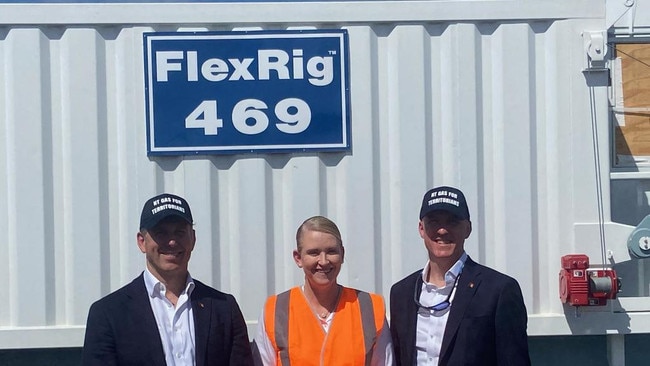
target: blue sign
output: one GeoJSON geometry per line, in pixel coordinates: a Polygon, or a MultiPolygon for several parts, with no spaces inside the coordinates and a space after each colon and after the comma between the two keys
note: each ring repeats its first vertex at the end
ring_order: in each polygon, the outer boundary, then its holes
{"type": "Polygon", "coordinates": [[[144,33],[145,77],[147,124],[147,146],[149,155],[166,154],[170,155],[254,152],[267,152],[348,150],[350,144],[347,30],[297,30],[289,31],[179,32],[144,33]]]}

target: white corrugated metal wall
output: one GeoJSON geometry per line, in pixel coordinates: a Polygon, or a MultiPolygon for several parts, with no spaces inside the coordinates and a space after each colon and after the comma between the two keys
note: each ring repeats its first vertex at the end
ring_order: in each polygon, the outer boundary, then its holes
{"type": "Polygon", "coordinates": [[[185,196],[193,207],[198,241],[190,266],[193,276],[236,296],[253,331],[265,297],[302,282],[302,275],[291,259],[295,230],[302,220],[316,213],[328,216],[340,225],[346,247],[346,262],[339,278],[342,284],[388,295],[391,284],[426,263],[425,251],[416,229],[421,194],[436,184],[459,185],[468,197],[475,229],[465,248],[476,259],[520,280],[530,316],[529,335],[624,333],[650,331],[647,298],[631,300],[637,312],[625,314],[625,299],[604,309],[588,309],[579,319],[559,302],[557,279],[562,254],[587,253],[596,264],[601,262],[597,169],[602,179],[604,230],[616,259],[627,255],[624,240],[632,228],[609,222],[609,131],[607,89],[601,74],[588,73],[582,31],[605,29],[605,3],[590,1],[412,1],[233,4],[82,4],[16,5],[0,4],[0,142],[0,229],[7,237],[0,244],[0,278],[4,280],[0,295],[7,303],[0,308],[0,348],[80,347],[88,308],[93,301],[128,282],[142,270],[145,261],[134,243],[141,206],[148,197],[166,190],[185,196]],[[185,157],[146,157],[146,142],[142,32],[151,31],[271,29],[342,28],[349,30],[352,144],[351,153],[253,154],[185,157]],[[595,149],[592,126],[597,126],[597,145],[595,149]]]}

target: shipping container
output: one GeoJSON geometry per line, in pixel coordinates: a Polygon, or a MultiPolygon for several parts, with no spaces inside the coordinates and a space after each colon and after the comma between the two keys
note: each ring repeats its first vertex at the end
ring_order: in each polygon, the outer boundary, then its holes
{"type": "Polygon", "coordinates": [[[298,224],[311,215],[325,215],[340,225],[347,259],[338,280],[345,285],[382,294],[387,302],[391,284],[426,264],[426,253],[417,229],[420,202],[426,189],[442,184],[461,187],[468,199],[474,229],[465,246],[471,258],[516,278],[521,285],[529,318],[528,327],[533,365],[640,365],[650,329],[650,262],[636,241],[644,238],[642,221],[650,212],[650,4],[646,1],[543,0],[403,1],[189,2],[0,3],[0,231],[6,235],[0,242],[0,299],[0,365],[75,356],[82,344],[89,305],[129,282],[144,269],[144,259],[135,242],[142,203],[156,193],[171,192],[186,197],[194,212],[197,243],[189,266],[192,276],[238,298],[252,337],[266,297],[302,283],[303,275],[291,258],[298,224]],[[349,148],[337,150],[248,151],[148,154],[145,34],[193,32],[291,31],[345,30],[348,44],[349,148]],[[561,257],[570,254],[586,254],[592,267],[613,270],[621,279],[621,291],[603,306],[572,306],[560,300],[561,257]]]}

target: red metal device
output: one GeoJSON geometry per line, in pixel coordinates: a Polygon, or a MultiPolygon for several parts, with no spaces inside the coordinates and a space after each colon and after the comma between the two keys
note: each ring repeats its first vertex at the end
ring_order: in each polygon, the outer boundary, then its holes
{"type": "Polygon", "coordinates": [[[563,303],[567,303],[574,306],[601,306],[605,305],[608,299],[615,299],[620,289],[621,284],[619,279],[613,269],[589,269],[589,259],[587,255],[581,254],[570,254],[562,257],[561,262],[562,268],[559,274],[559,282],[560,298],[563,303]]]}

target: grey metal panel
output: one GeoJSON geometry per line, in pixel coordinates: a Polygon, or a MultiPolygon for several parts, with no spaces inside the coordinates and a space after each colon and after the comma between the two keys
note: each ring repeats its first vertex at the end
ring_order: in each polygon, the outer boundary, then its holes
{"type": "Polygon", "coordinates": [[[48,106],[42,95],[47,92],[48,85],[40,80],[48,75],[42,66],[43,61],[48,59],[47,48],[44,49],[40,32],[33,29],[21,29],[8,35],[5,40],[6,44],[4,60],[10,70],[17,70],[12,74],[6,74],[5,114],[8,120],[19,120],[21,124],[5,123],[6,137],[3,154],[6,158],[6,186],[8,194],[6,203],[8,223],[6,232],[8,238],[6,251],[9,273],[17,276],[8,282],[8,310],[11,323],[21,326],[32,326],[46,323],[52,320],[47,314],[46,303],[52,292],[52,283],[46,283],[45,278],[53,268],[50,260],[52,249],[43,239],[48,231],[43,215],[51,205],[46,203],[43,167],[49,164],[43,160],[44,147],[41,141],[47,134],[47,126],[42,126],[40,121],[48,118],[48,106]],[[41,281],[33,282],[32,277],[41,277],[41,281]],[[22,194],[15,194],[19,189],[22,194]],[[31,293],[24,289],[31,289],[31,293]]]}
{"type": "MultiPolygon", "coordinates": [[[[8,306],[0,307],[0,348],[80,346],[87,309],[93,301],[128,282],[143,269],[144,259],[134,242],[141,205],[149,196],[164,191],[185,195],[194,210],[198,242],[190,264],[192,275],[236,296],[253,332],[265,298],[302,282],[302,274],[292,260],[296,228],[307,217],[321,213],[335,220],[342,230],[347,256],[339,279],[343,284],[388,296],[392,283],[426,264],[426,255],[416,228],[421,195],[435,184],[458,184],[468,195],[473,221],[473,233],[465,246],[472,257],[520,280],[531,319],[530,334],[603,333],[620,325],[609,307],[595,315],[606,330],[573,323],[558,300],[557,277],[560,256],[572,252],[587,252],[595,263],[600,262],[599,221],[596,174],[608,178],[607,85],[587,85],[596,78],[582,72],[586,66],[582,31],[603,28],[604,10],[587,1],[385,2],[226,5],[222,4],[40,5],[0,5],[0,98],[1,118],[0,201],[0,230],[8,235],[0,244],[0,274],[7,284],[0,291],[8,306]],[[343,27],[349,31],[352,139],[351,153],[146,157],[142,33],[146,31],[260,29],[301,28],[343,27]],[[599,146],[594,150],[592,127],[597,128],[599,146]],[[598,155],[601,172],[594,169],[598,155]]],[[[609,182],[602,181],[607,234],[617,255],[625,255],[621,238],[630,228],[609,223],[609,182]]],[[[633,314],[632,331],[647,331],[649,322],[643,314],[633,314]]]]}
{"type": "Polygon", "coordinates": [[[361,22],[392,22],[442,20],[455,21],[470,21],[560,19],[575,19],[604,18],[604,2],[595,3],[589,0],[576,0],[569,2],[558,0],[487,0],[427,1],[379,1],[306,2],[252,2],[230,3],[197,3],[189,4],[151,3],[135,4],[125,3],[77,4],[65,6],[57,4],[15,4],[3,5],[3,10],[0,14],[0,24],[28,25],[39,24],[87,25],[92,24],[165,24],[173,25],[187,23],[200,24],[250,24],[254,25],[275,23],[286,24],[361,22]]]}

